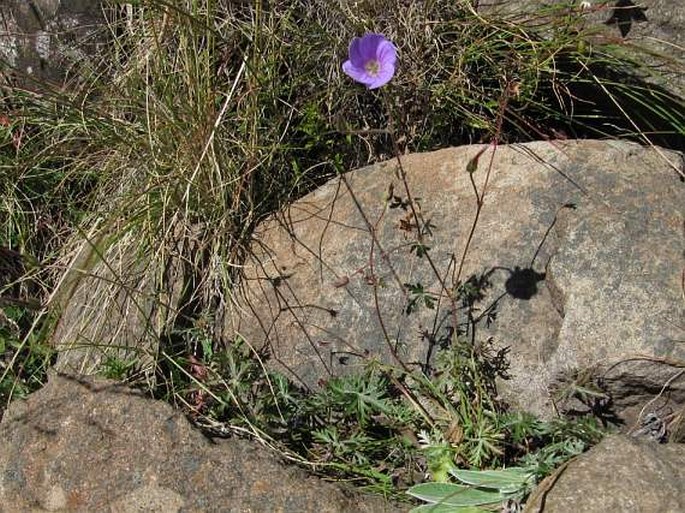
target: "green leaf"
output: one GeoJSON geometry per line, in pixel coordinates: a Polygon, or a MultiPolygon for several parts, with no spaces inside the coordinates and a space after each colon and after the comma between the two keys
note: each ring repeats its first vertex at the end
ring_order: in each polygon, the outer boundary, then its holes
{"type": "Polygon", "coordinates": [[[464,483],[482,488],[495,489],[504,494],[511,494],[517,492],[526,486],[527,482],[532,479],[532,474],[528,469],[517,467],[512,467],[504,470],[494,470],[476,471],[464,470],[453,468],[449,471],[452,475],[464,483]]]}
{"type": "Polygon", "coordinates": [[[387,383],[381,378],[377,376],[369,376],[352,375],[331,379],[328,383],[327,387],[334,395],[334,399],[340,404],[354,411],[357,416],[360,423],[366,422],[371,414],[378,412],[388,414],[390,413],[390,404],[385,396],[387,383]]]}
{"type": "Polygon", "coordinates": [[[474,506],[461,507],[439,504],[427,504],[416,507],[408,513],[489,513],[488,510],[474,506]]]}
{"type": "Polygon", "coordinates": [[[477,169],[478,165],[478,161],[480,154],[478,154],[468,162],[466,169],[466,170],[469,174],[473,174],[477,169]]]}
{"type": "Polygon", "coordinates": [[[422,500],[433,503],[438,503],[441,505],[463,507],[497,503],[502,502],[503,498],[499,492],[495,491],[475,489],[467,486],[450,483],[423,483],[410,488],[407,493],[422,500]]]}
{"type": "Polygon", "coordinates": [[[214,352],[213,349],[213,343],[210,337],[202,337],[201,343],[203,350],[203,356],[205,361],[211,360],[214,352]]]}

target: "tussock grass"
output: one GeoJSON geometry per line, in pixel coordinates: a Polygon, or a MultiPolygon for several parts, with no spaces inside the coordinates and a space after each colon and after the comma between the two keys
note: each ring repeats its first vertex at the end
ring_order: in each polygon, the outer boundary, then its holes
{"type": "MultiPolygon", "coordinates": [[[[401,151],[422,151],[471,142],[516,142],[543,138],[611,136],[677,147],[685,134],[685,113],[682,100],[645,81],[645,67],[614,45],[603,44],[586,31],[581,12],[565,5],[564,17],[541,13],[535,24],[495,18],[475,11],[468,2],[383,0],[372,2],[301,0],[286,2],[239,2],[224,0],[149,0],[122,7],[114,2],[106,7],[111,52],[84,69],[74,90],[47,87],[39,94],[1,85],[8,120],[0,129],[0,246],[16,253],[23,269],[1,287],[0,295],[24,308],[5,313],[13,327],[2,333],[6,351],[0,383],[25,383],[20,368],[31,367],[38,376],[55,356],[35,345],[49,341],[62,352],[69,348],[90,353],[87,370],[99,369],[114,377],[146,381],[158,394],[202,415],[198,422],[211,426],[230,424],[234,432],[248,432],[275,446],[275,439],[295,417],[308,429],[320,429],[318,440],[290,440],[288,456],[334,467],[344,476],[364,468],[366,482],[389,483],[383,465],[367,464],[376,439],[349,441],[351,427],[367,418],[346,401],[345,385],[306,400],[280,378],[265,372],[258,348],[221,348],[212,331],[235,293],[254,227],[267,216],[341,171],[392,157],[395,146],[386,129],[390,126],[401,151]],[[388,87],[373,94],[352,83],[340,70],[351,38],[367,31],[382,32],[399,46],[399,72],[388,87]],[[324,426],[337,423],[346,434],[345,442],[324,426]],[[239,388],[256,380],[261,394],[239,388]],[[330,447],[336,445],[344,458],[336,460],[330,447]],[[191,356],[206,358],[206,364],[193,363],[191,356]]],[[[483,387],[483,403],[468,403],[469,390],[451,390],[447,402],[462,400],[462,413],[451,413],[473,428],[471,438],[492,441],[491,447],[472,447],[459,457],[471,464],[484,465],[503,460],[502,439],[510,432],[483,387]]],[[[403,422],[418,430],[421,418],[395,404],[401,388],[372,374],[374,387],[365,389],[391,425],[403,422]]],[[[422,390],[440,404],[440,385],[424,383],[422,390]]],[[[416,452],[384,454],[408,465],[416,452]]],[[[435,433],[425,433],[428,446],[448,443],[435,433]]],[[[5,401],[16,392],[14,385],[1,389],[5,401]]],[[[373,424],[374,436],[390,428],[373,424]]]]}

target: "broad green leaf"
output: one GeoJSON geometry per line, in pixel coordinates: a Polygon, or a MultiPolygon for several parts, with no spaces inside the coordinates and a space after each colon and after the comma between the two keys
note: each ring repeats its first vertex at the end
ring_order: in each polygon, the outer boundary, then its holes
{"type": "Polygon", "coordinates": [[[422,483],[414,486],[407,491],[408,494],[425,501],[446,506],[456,506],[463,507],[497,503],[503,500],[501,494],[497,491],[475,489],[467,486],[450,483],[422,483]]]}
{"type": "Polygon", "coordinates": [[[489,511],[475,506],[459,507],[440,504],[427,504],[416,507],[408,513],[492,513],[489,511]]]}
{"type": "Polygon", "coordinates": [[[533,475],[526,469],[518,467],[513,467],[502,470],[495,470],[477,471],[463,470],[454,468],[450,469],[450,473],[462,482],[474,486],[491,489],[495,489],[505,494],[515,493],[527,484],[533,475]]]}

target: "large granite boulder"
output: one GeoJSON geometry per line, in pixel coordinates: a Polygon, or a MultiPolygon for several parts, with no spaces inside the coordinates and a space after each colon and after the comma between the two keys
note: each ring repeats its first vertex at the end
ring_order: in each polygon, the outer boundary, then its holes
{"type": "Polygon", "coordinates": [[[425,367],[439,346],[449,341],[452,330],[473,318],[477,346],[492,338],[498,348],[509,348],[509,379],[501,383],[501,395],[515,406],[547,417],[582,389],[603,406],[612,406],[624,422],[635,422],[643,404],[656,396],[685,404],[685,378],[681,372],[685,318],[682,284],[685,202],[681,154],[617,141],[558,141],[496,147],[470,146],[402,157],[409,188],[432,232],[424,240],[430,260],[421,255],[411,226],[414,221],[395,160],[361,169],[329,182],[258,228],[251,259],[245,263],[243,289],[227,319],[227,337],[238,334],[254,345],[269,347],[274,364],[311,388],[321,380],[352,369],[374,358],[397,364],[397,356],[410,369],[425,367]],[[450,303],[445,290],[450,290],[476,214],[476,200],[469,170],[474,168],[473,179],[480,193],[488,180],[484,202],[459,281],[480,284],[482,297],[468,308],[450,303]],[[433,301],[433,310],[424,306],[426,292],[433,301]]]}
{"type": "Polygon", "coordinates": [[[579,457],[539,486],[527,503],[524,513],[607,513],[611,512],[632,513],[658,512],[663,513],[678,513],[685,510],[685,444],[657,444],[624,436],[613,436],[607,438],[587,453],[579,457]]]}
{"type": "Polygon", "coordinates": [[[303,471],[283,466],[274,455],[251,443],[235,439],[210,441],[192,427],[184,417],[164,402],[147,399],[134,390],[110,382],[53,375],[47,385],[26,400],[12,403],[0,423],[0,509],[3,513],[52,511],[79,512],[246,512],[366,512],[373,513],[407,511],[408,507],[395,507],[378,497],[368,497],[306,475],[303,471]]]}

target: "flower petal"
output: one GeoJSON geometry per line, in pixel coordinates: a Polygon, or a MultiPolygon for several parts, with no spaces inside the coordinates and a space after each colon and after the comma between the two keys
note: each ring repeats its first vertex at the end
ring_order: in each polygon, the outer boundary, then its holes
{"type": "Polygon", "coordinates": [[[394,66],[396,62],[397,56],[395,46],[390,42],[385,40],[378,45],[377,53],[377,57],[376,57],[381,64],[382,67],[390,66],[394,66]]]}
{"type": "Polygon", "coordinates": [[[389,82],[392,78],[394,76],[395,70],[394,66],[383,66],[377,76],[373,77],[373,81],[366,86],[370,89],[374,89],[382,86],[389,82]]]}
{"type": "Polygon", "coordinates": [[[375,77],[371,77],[365,69],[356,66],[349,60],[344,63],[342,67],[344,72],[350,77],[354,80],[368,86],[368,84],[372,83],[375,79],[375,77]]]}
{"type": "Polygon", "coordinates": [[[380,44],[384,41],[386,41],[385,37],[381,34],[367,33],[361,38],[360,47],[360,52],[365,62],[369,60],[376,59],[377,55],[377,50],[380,44]]]}
{"type": "Polygon", "coordinates": [[[350,42],[349,53],[349,58],[353,65],[360,68],[363,68],[366,61],[361,53],[361,38],[356,37],[350,42]]]}

